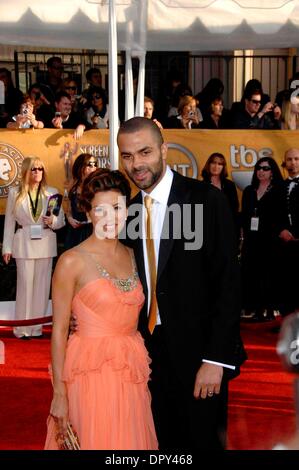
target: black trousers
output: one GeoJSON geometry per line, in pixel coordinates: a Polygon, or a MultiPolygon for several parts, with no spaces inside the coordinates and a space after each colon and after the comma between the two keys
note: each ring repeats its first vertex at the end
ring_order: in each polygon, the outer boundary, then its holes
{"type": "MultiPolygon", "coordinates": [[[[220,394],[197,400],[193,397],[193,387],[188,386],[177,376],[177,372],[173,366],[167,349],[162,326],[157,326],[147,345],[152,361],[151,367],[152,371],[151,378],[149,385],[152,396],[152,408],[160,450],[182,450],[186,449],[203,450],[224,450],[226,443],[227,413],[228,391],[227,382],[223,381],[220,394]]],[[[195,380],[195,375],[192,379],[193,384],[195,380]]]]}
{"type": "Polygon", "coordinates": [[[282,316],[285,316],[299,309],[298,280],[299,252],[299,241],[295,241],[285,242],[281,241],[278,253],[278,268],[277,285],[276,290],[280,296],[279,309],[282,316]]]}

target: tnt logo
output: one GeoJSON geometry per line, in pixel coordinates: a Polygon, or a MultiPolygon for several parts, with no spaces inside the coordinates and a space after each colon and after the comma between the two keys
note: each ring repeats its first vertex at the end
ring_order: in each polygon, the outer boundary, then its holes
{"type": "Polygon", "coordinates": [[[3,342],[1,340],[0,342],[0,364],[5,364],[5,346],[3,342]]]}

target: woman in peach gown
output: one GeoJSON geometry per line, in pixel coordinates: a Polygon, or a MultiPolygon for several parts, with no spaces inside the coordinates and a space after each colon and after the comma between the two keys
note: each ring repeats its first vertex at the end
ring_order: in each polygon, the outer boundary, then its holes
{"type": "Polygon", "coordinates": [[[57,437],[62,438],[66,436],[67,423],[71,423],[78,436],[81,449],[96,450],[154,450],[158,448],[151,410],[151,400],[147,384],[150,372],[149,365],[150,361],[141,336],[137,330],[138,316],[144,301],[142,287],[137,274],[133,253],[118,240],[118,235],[125,222],[130,194],[129,184],[121,172],[99,169],[86,178],[82,191],[82,206],[91,218],[94,228],[93,234],[78,246],[65,252],[58,261],[53,278],[52,298],[53,306],[53,327],[51,348],[52,354],[53,396],[48,423],[48,431],[45,449],[58,449],[57,437]],[[78,330],[68,338],[69,324],[71,313],[77,316],[78,330]]]}

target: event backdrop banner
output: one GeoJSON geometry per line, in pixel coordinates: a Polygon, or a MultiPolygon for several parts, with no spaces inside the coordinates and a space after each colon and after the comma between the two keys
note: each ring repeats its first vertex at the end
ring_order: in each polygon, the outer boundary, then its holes
{"type": "MultiPolygon", "coordinates": [[[[168,157],[168,162],[171,167],[182,174],[200,179],[202,169],[208,157],[214,152],[219,152],[223,154],[227,161],[229,176],[236,184],[239,190],[239,197],[241,192],[251,181],[254,166],[258,159],[264,156],[271,156],[281,165],[286,150],[295,147],[299,147],[299,131],[227,130],[163,130],[163,134],[169,148],[168,157]]],[[[42,130],[0,130],[0,214],[5,213],[6,199],[10,186],[19,184],[23,159],[32,155],[37,156],[44,162],[47,172],[48,184],[57,187],[66,198],[71,179],[71,168],[75,157],[84,151],[98,157],[100,167],[109,167],[109,130],[88,130],[78,142],[73,139],[73,130],[56,130],[44,129],[42,130]]]]}

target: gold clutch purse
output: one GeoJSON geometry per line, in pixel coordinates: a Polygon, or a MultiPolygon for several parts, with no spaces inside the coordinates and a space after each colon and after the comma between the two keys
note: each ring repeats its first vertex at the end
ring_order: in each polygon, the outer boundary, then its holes
{"type": "Polygon", "coordinates": [[[57,444],[59,448],[59,450],[80,450],[80,444],[79,439],[77,434],[74,430],[70,422],[67,425],[67,434],[65,438],[61,438],[57,433],[56,440],[57,444]]]}

